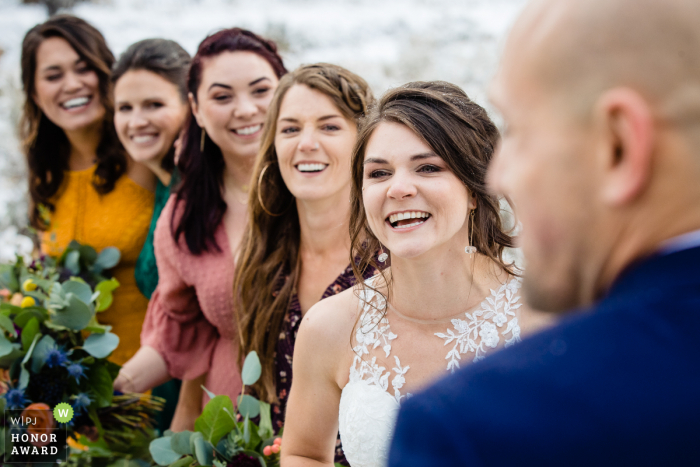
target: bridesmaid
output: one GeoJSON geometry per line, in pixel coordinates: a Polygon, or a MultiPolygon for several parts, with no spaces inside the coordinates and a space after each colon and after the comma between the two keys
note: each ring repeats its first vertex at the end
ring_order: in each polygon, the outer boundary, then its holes
{"type": "MultiPolygon", "coordinates": [[[[237,311],[241,358],[254,349],[260,355],[263,366],[261,382],[253,388],[261,399],[273,404],[272,416],[275,432],[282,428],[288,395],[292,382],[292,360],[297,331],[302,318],[308,309],[321,299],[338,293],[352,286],[355,281],[348,259],[350,250],[349,224],[350,216],[351,156],[359,122],[373,101],[372,91],[362,78],[341,67],[327,64],[304,65],[282,79],[270,107],[254,179],[258,182],[253,188],[249,201],[249,218],[233,290],[241,293],[237,311]]],[[[338,449],[338,462],[343,460],[342,451],[338,449]]]]}
{"type": "MultiPolygon", "coordinates": [[[[174,172],[175,142],[189,112],[186,81],[190,60],[189,54],[176,42],[163,39],[146,39],[130,46],[120,57],[112,73],[116,111],[114,121],[119,138],[132,159],[141,163],[156,175],[155,205],[147,238],[136,263],[135,274],[136,283],[143,294],[150,299],[159,281],[153,242],[156,223],[178,178],[174,172]]],[[[180,389],[180,380],[174,379],[153,389],[153,394],[164,398],[167,403],[158,416],[161,432],[169,427],[175,410],[180,389]]]]}
{"type": "Polygon", "coordinates": [[[206,38],[193,58],[187,81],[191,111],[182,142],[182,151],[178,165],[183,180],[176,193],[170,197],[157,224],[155,235],[155,249],[159,275],[159,283],[152,297],[142,335],[142,346],[135,357],[124,365],[114,387],[140,392],[153,387],[173,377],[184,379],[177,410],[171,426],[173,430],[191,429],[205,400],[199,385],[203,383],[212,392],[237,397],[241,388],[240,372],[237,366],[237,333],[232,315],[233,303],[234,258],[238,251],[247,218],[247,192],[269,105],[280,78],[286,71],[274,43],[245,30],[234,28],[220,31],[206,38]]]}
{"type": "Polygon", "coordinates": [[[164,39],[146,39],[130,46],[120,57],[112,73],[116,111],[114,119],[118,137],[132,159],[143,164],[156,176],[155,205],[147,239],[137,261],[135,274],[138,287],[149,300],[158,282],[158,276],[153,245],[153,236],[157,220],[169,197],[171,189],[178,179],[175,169],[175,142],[189,112],[186,81],[191,59],[188,53],[176,42],[164,39]]]}
{"type": "Polygon", "coordinates": [[[22,120],[23,141],[29,168],[29,188],[31,199],[30,222],[41,234],[41,249],[43,253],[58,257],[72,239],[99,250],[112,245],[121,251],[121,261],[113,272],[120,285],[115,294],[114,304],[99,316],[100,322],[113,326],[112,331],[120,337],[120,344],[109,359],[121,365],[139,349],[139,337],[148,301],[138,290],[134,277],[134,266],[146,238],[153,211],[155,177],[147,168],[128,159],[117,137],[113,122],[113,104],[111,97],[110,72],[114,58],[100,32],[81,19],[67,15],[58,15],[31,29],[25,36],[22,47],[22,77],[25,99],[22,120]]]}

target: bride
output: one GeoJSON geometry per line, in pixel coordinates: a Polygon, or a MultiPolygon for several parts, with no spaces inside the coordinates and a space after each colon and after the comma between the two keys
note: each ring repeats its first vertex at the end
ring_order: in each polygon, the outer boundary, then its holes
{"type": "Polygon", "coordinates": [[[288,404],[282,454],[282,466],[332,466],[336,434],[339,428],[346,457],[353,467],[385,466],[398,404],[437,379],[500,348],[518,343],[522,336],[543,326],[549,318],[527,309],[520,301],[520,281],[513,266],[504,262],[503,251],[512,241],[502,228],[498,199],[485,192],[485,173],[498,139],[498,131],[483,108],[472,102],[460,88],[445,82],[416,82],[387,92],[369,115],[358,137],[352,162],[353,180],[351,221],[352,257],[360,260],[354,267],[357,278],[377,260],[385,265],[383,272],[355,287],[318,303],[308,311],[300,327],[293,362],[294,377],[288,404]]]}

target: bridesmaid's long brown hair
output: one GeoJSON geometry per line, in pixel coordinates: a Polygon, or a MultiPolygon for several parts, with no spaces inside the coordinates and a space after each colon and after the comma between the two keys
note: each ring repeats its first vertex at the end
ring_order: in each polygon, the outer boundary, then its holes
{"type": "Polygon", "coordinates": [[[67,41],[89,68],[98,75],[100,100],[106,112],[102,125],[102,137],[97,149],[97,166],[94,174],[93,185],[98,193],[104,194],[113,190],[116,182],[127,170],[126,154],[117,136],[113,121],[114,109],[110,76],[115,59],[101,33],[86,21],[71,15],[57,15],[29,30],[23,40],[21,58],[22,79],[25,98],[21,120],[20,131],[29,169],[30,222],[35,228],[44,229],[49,228],[41,214],[41,205],[53,210],[52,198],[58,191],[69,166],[70,144],[63,130],[48,119],[34,101],[37,50],[44,40],[56,36],[67,41]]]}
{"type": "Polygon", "coordinates": [[[295,198],[287,188],[280,173],[274,144],[280,108],[287,91],[294,85],[305,85],[328,96],[346,118],[359,122],[374,98],[368,85],[362,78],[339,66],[322,63],[302,66],[281,79],[268,111],[261,145],[253,175],[254,183],[250,191],[248,209],[248,225],[241,246],[233,291],[238,300],[236,308],[241,359],[254,349],[258,353],[263,367],[261,379],[254,387],[260,399],[272,403],[277,401],[274,371],[276,346],[284,317],[289,307],[299,275],[299,263],[300,229],[295,198]]]}

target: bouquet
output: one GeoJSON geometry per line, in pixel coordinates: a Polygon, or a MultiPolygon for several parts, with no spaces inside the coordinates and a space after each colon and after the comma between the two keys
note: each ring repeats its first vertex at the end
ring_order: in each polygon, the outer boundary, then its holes
{"type": "Polygon", "coordinates": [[[232,467],[278,467],[282,439],[274,436],[270,413],[270,405],[244,393],[246,385],[253,385],[261,376],[261,366],[257,353],[253,351],[246,357],[242,371],[242,378],[244,389],[235,407],[230,397],[223,395],[215,395],[204,388],[211,399],[206,405],[201,416],[195,421],[195,432],[187,431],[176,433],[166,432],[166,436],[157,439],[151,442],[150,451],[155,462],[161,465],[174,467],[199,466],[232,467]],[[259,425],[250,420],[259,417],[259,425]]]}
{"type": "MultiPolygon", "coordinates": [[[[120,367],[106,359],[120,342],[118,336],[110,332],[111,327],[100,324],[96,316],[111,305],[114,291],[119,285],[118,281],[106,277],[104,272],[119,263],[120,253],[116,248],[107,248],[98,253],[89,246],[72,242],[60,258],[42,257],[28,264],[19,256],[13,264],[0,264],[0,409],[32,411],[50,410],[60,403],[69,404],[74,417],[65,425],[71,450],[71,462],[93,465],[113,462],[115,458],[148,458],[147,446],[154,434],[154,415],[163,405],[157,398],[136,394],[114,394],[113,384],[120,367]]],[[[0,436],[5,437],[4,452],[7,461],[12,448],[8,426],[2,426],[0,436]]],[[[57,422],[50,417],[42,422],[54,426],[57,422]]]]}

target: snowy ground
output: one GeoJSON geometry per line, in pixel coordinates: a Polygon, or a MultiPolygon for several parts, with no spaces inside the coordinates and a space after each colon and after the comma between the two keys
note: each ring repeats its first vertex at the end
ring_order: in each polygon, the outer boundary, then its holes
{"type": "MultiPolygon", "coordinates": [[[[488,107],[485,97],[486,85],[496,66],[500,44],[509,26],[526,0],[248,0],[99,0],[94,3],[79,4],[72,12],[84,18],[101,30],[116,56],[134,41],[150,37],[162,37],[177,40],[192,54],[206,34],[224,27],[239,26],[251,29],[277,41],[289,70],[300,64],[323,61],[340,64],[363,76],[378,95],[388,88],[408,81],[440,79],[461,85],[474,100],[488,107]]],[[[23,99],[19,74],[20,47],[23,36],[30,27],[47,19],[44,6],[20,4],[18,0],[0,0],[0,144],[0,262],[10,258],[18,249],[26,253],[31,250],[31,241],[17,233],[26,223],[26,167],[19,149],[16,128],[23,99]]]]}

